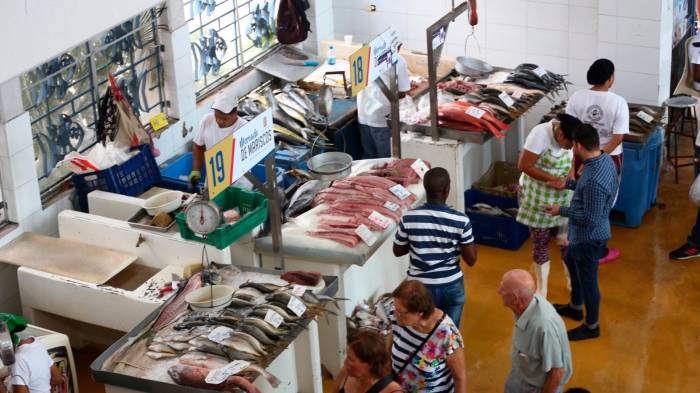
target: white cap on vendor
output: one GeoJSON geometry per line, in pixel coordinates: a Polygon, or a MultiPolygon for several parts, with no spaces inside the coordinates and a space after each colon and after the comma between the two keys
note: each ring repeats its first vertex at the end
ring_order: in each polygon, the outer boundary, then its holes
{"type": "Polygon", "coordinates": [[[221,90],[216,96],[211,108],[219,111],[225,114],[229,114],[237,107],[239,99],[237,94],[230,90],[221,90]]]}

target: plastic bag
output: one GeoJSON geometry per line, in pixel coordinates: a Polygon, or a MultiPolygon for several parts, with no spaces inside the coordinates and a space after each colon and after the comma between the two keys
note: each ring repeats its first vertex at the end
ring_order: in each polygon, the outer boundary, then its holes
{"type": "Polygon", "coordinates": [[[700,174],[694,181],[691,186],[690,188],[689,195],[691,201],[695,204],[699,206],[700,206],[700,174]]]}
{"type": "Polygon", "coordinates": [[[72,152],[66,155],[63,160],[56,164],[56,168],[62,169],[66,169],[76,174],[83,174],[111,168],[112,166],[121,164],[128,160],[131,156],[125,149],[114,143],[109,142],[105,147],[100,143],[96,144],[88,153],[84,155],[76,152],[72,152]]]}
{"type": "Polygon", "coordinates": [[[362,113],[368,116],[374,115],[382,110],[386,110],[386,104],[387,100],[383,94],[377,82],[371,82],[362,92],[363,95],[362,100],[362,113]]]}

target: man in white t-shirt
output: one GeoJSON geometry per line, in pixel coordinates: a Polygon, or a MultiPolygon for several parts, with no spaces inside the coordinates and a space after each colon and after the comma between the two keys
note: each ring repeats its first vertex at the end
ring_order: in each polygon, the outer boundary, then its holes
{"type": "Polygon", "coordinates": [[[192,158],[192,170],[188,178],[192,185],[196,185],[201,177],[201,167],[204,157],[205,151],[210,149],[220,141],[245,125],[247,121],[239,117],[237,112],[238,96],[230,91],[220,91],[215,98],[212,108],[212,112],[205,115],[200,121],[198,133],[193,141],[192,158]]]}
{"type": "MultiPolygon", "coordinates": [[[[697,257],[700,257],[700,209],[698,209],[696,216],[696,221],[689,235],[685,244],[670,252],[670,258],[676,260],[684,260],[697,257]]],[[[694,37],[689,50],[688,57],[690,61],[689,67],[693,82],[694,89],[700,92],[700,35],[694,37]]],[[[694,150],[695,162],[694,168],[696,178],[700,173],[700,122],[698,122],[698,130],[695,142],[694,150]]],[[[696,106],[696,114],[700,114],[700,98],[696,106]]]]}
{"type": "MultiPolygon", "coordinates": [[[[391,156],[391,130],[388,126],[386,117],[390,112],[390,103],[381,91],[377,82],[373,81],[369,86],[359,93],[357,98],[358,118],[363,154],[363,159],[386,158],[391,156]]],[[[407,64],[404,58],[399,55],[396,69],[399,98],[403,98],[410,89],[410,83],[407,64]]],[[[380,76],[386,85],[390,86],[389,71],[380,76]]]]}
{"type": "MultiPolygon", "coordinates": [[[[583,122],[591,125],[598,131],[600,143],[600,149],[611,157],[616,167],[618,178],[618,186],[621,179],[623,156],[623,149],[622,142],[625,134],[629,134],[629,110],[626,100],[622,97],[610,91],[615,80],[614,71],[614,64],[609,59],[597,59],[589,68],[587,74],[587,82],[593,86],[589,89],[580,90],[571,95],[567,104],[566,113],[576,117],[583,122]]],[[[599,262],[606,263],[611,262],[620,256],[619,249],[609,248],[605,256],[599,262]]],[[[574,173],[577,178],[580,174],[582,163],[576,156],[574,162],[574,173]]]]}

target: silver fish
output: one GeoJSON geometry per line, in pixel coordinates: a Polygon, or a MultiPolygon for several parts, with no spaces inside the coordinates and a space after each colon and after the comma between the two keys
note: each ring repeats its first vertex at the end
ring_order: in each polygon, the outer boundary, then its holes
{"type": "Polygon", "coordinates": [[[265,349],[261,343],[256,338],[249,334],[245,332],[241,331],[236,331],[232,333],[231,337],[238,340],[243,340],[247,342],[250,346],[258,352],[262,353],[266,353],[265,349]]]}
{"type": "Polygon", "coordinates": [[[156,343],[148,346],[148,350],[152,352],[161,353],[168,353],[175,354],[175,350],[169,346],[165,344],[160,343],[156,343]]]}
{"type": "Polygon", "coordinates": [[[241,330],[249,334],[253,337],[259,342],[264,345],[273,345],[274,341],[267,336],[262,330],[255,325],[251,324],[241,324],[241,330]]]}
{"type": "Polygon", "coordinates": [[[281,382],[276,376],[270,373],[258,365],[253,364],[248,367],[239,373],[239,375],[251,375],[255,377],[262,375],[273,388],[277,388],[281,382]]]}
{"type": "Polygon", "coordinates": [[[176,356],[177,355],[173,353],[169,353],[155,352],[149,351],[145,354],[150,358],[156,360],[164,359],[165,358],[171,358],[176,356]]]}
{"type": "Polygon", "coordinates": [[[288,219],[295,216],[309,208],[319,191],[326,187],[328,183],[317,180],[310,180],[300,186],[292,196],[285,212],[286,219],[288,219]]]}

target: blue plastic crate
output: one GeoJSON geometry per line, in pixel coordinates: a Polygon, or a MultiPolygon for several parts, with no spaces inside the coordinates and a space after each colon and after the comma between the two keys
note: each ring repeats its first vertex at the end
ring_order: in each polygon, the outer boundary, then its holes
{"type": "MultiPolygon", "coordinates": [[[[476,243],[511,250],[518,250],[529,236],[529,231],[528,227],[517,222],[514,217],[496,216],[471,212],[467,213],[471,223],[476,243]]],[[[517,200],[485,193],[474,189],[465,190],[465,209],[470,206],[477,203],[483,203],[504,209],[518,207],[517,200]]]]}
{"type": "MultiPolygon", "coordinates": [[[[190,191],[190,185],[188,177],[192,169],[192,152],[187,152],[179,156],[174,158],[165,163],[160,170],[162,179],[158,186],[165,188],[187,192],[190,191]]],[[[206,183],[206,171],[201,171],[202,175],[197,188],[202,189],[206,183]]],[[[203,163],[201,168],[204,168],[203,163]]]]}
{"type": "Polygon", "coordinates": [[[663,136],[661,130],[657,129],[644,144],[631,142],[623,142],[624,151],[621,183],[617,201],[611,212],[611,222],[618,225],[629,227],[636,227],[640,226],[644,215],[651,207],[655,203],[661,166],[661,158],[663,147],[663,136]]]}
{"type": "Polygon", "coordinates": [[[275,151],[275,163],[276,167],[284,168],[284,170],[288,170],[300,167],[309,157],[310,149],[305,147],[295,147],[292,149],[284,149],[275,151]]]}
{"type": "Polygon", "coordinates": [[[142,145],[134,149],[140,152],[125,162],[105,170],[79,175],[73,175],[72,180],[78,199],[79,209],[84,212],[88,211],[87,195],[94,190],[101,190],[131,196],[139,195],[161,180],[161,175],[149,145],[142,145]]]}

